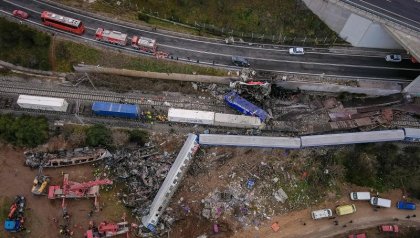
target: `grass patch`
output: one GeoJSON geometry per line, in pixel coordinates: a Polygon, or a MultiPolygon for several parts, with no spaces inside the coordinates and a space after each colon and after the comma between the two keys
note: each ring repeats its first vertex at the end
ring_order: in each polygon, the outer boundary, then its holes
{"type": "MultiPolygon", "coordinates": [[[[327,27],[320,19],[307,8],[302,1],[290,0],[259,1],[243,0],[233,0],[229,1],[215,0],[167,0],[164,5],[159,1],[140,0],[122,1],[117,3],[117,1],[99,0],[92,4],[83,3],[82,0],[73,1],[65,0],[61,0],[61,2],[75,6],[86,8],[101,13],[108,13],[120,16],[127,19],[132,18],[127,16],[137,16],[140,11],[157,16],[161,18],[173,20],[185,24],[192,25],[196,22],[201,24],[212,25],[219,29],[224,28],[224,33],[233,30],[235,35],[248,34],[264,34],[272,36],[303,37],[334,37],[338,35],[327,27]]],[[[150,20],[146,23],[154,24],[176,30],[179,30],[180,26],[150,20]]],[[[191,31],[184,27],[183,30],[191,31]]]]}
{"type": "Polygon", "coordinates": [[[51,39],[50,36],[44,33],[36,31],[24,25],[10,22],[3,18],[0,18],[0,59],[11,63],[30,68],[44,70],[50,70],[51,66],[49,62],[49,48],[51,39]]]}
{"type": "Polygon", "coordinates": [[[95,64],[100,61],[101,57],[104,57],[103,53],[96,49],[80,44],[61,40],[57,40],[55,48],[56,60],[56,71],[68,72],[72,71],[72,65],[83,62],[86,64],[95,64]]]}
{"type": "Polygon", "coordinates": [[[104,203],[105,205],[102,211],[103,215],[111,220],[117,221],[121,221],[121,217],[125,214],[129,215],[129,210],[120,202],[116,194],[121,191],[120,190],[120,185],[116,183],[115,182],[111,189],[101,189],[100,197],[99,199],[101,204],[104,203]]]}

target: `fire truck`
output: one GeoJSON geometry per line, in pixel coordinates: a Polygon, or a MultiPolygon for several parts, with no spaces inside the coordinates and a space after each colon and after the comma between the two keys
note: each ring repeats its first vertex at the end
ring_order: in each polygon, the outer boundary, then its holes
{"type": "Polygon", "coordinates": [[[135,48],[145,52],[151,53],[155,53],[157,49],[156,40],[154,39],[138,36],[133,36],[132,39],[131,46],[135,48]]]}
{"type": "Polygon", "coordinates": [[[101,41],[107,42],[109,43],[116,44],[124,46],[127,45],[127,35],[117,31],[114,31],[106,30],[102,28],[97,28],[95,36],[96,40],[101,41]]]}

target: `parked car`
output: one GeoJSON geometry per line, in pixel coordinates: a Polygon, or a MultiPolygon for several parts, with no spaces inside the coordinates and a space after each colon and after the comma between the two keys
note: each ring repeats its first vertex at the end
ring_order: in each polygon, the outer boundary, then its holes
{"type": "Polygon", "coordinates": [[[370,201],[371,205],[376,206],[388,208],[392,207],[391,206],[391,200],[382,198],[374,197],[372,197],[370,201]]]}
{"type": "Polygon", "coordinates": [[[396,206],[398,209],[409,210],[416,210],[416,204],[414,203],[402,201],[398,201],[396,205],[396,206]]]}
{"type": "Polygon", "coordinates": [[[351,205],[342,205],[337,207],[336,210],[337,215],[339,215],[339,216],[351,214],[356,212],[356,206],[353,204],[349,204],[351,205]]]}
{"type": "Polygon", "coordinates": [[[304,55],[304,49],[300,47],[294,47],[289,49],[289,54],[294,55],[304,55]]]}
{"type": "Polygon", "coordinates": [[[325,218],[331,217],[333,216],[332,211],[331,209],[321,209],[323,210],[319,210],[313,211],[312,210],[311,215],[314,220],[325,218]]]}
{"type": "Polygon", "coordinates": [[[402,60],[402,59],[401,55],[395,54],[389,54],[391,55],[387,55],[385,58],[386,61],[391,62],[401,62],[402,60]]]}
{"type": "Polygon", "coordinates": [[[12,12],[13,16],[23,19],[27,19],[29,16],[29,14],[28,13],[21,10],[15,10],[12,12]]]}
{"type": "Polygon", "coordinates": [[[250,67],[250,65],[248,59],[245,58],[240,56],[232,56],[232,63],[237,66],[242,67],[250,67]]]}
{"type": "Polygon", "coordinates": [[[350,238],[367,238],[367,237],[366,233],[360,233],[358,234],[351,234],[347,237],[350,238]]]}
{"type": "Polygon", "coordinates": [[[380,226],[379,227],[379,231],[382,232],[388,232],[397,233],[399,232],[399,228],[398,225],[382,225],[380,226]]]}
{"type": "Polygon", "coordinates": [[[370,192],[351,192],[350,195],[351,200],[370,200],[371,198],[370,192]]]}

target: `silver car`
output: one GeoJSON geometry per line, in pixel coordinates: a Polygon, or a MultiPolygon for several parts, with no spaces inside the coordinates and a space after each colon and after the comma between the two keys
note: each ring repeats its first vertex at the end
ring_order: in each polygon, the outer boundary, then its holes
{"type": "Polygon", "coordinates": [[[304,49],[300,47],[294,47],[289,49],[289,54],[294,55],[304,55],[304,49]]]}
{"type": "Polygon", "coordinates": [[[401,55],[395,54],[389,54],[391,55],[387,55],[385,58],[386,61],[389,62],[401,62],[402,60],[402,59],[401,55]]]}

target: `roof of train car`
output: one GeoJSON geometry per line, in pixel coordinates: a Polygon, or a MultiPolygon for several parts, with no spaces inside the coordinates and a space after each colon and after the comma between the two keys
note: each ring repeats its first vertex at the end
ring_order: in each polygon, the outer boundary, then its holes
{"type": "Polygon", "coordinates": [[[302,147],[320,146],[333,145],[350,144],[363,143],[377,142],[396,141],[404,140],[405,136],[404,131],[401,129],[397,130],[389,130],[381,131],[361,132],[350,133],[334,134],[330,134],[307,136],[301,136],[302,143],[302,147]]]}
{"type": "Polygon", "coordinates": [[[279,148],[288,148],[292,149],[301,148],[301,143],[300,138],[286,137],[275,137],[253,136],[230,135],[210,134],[199,134],[199,143],[203,145],[208,145],[231,146],[241,146],[256,147],[279,148]]]}
{"type": "Polygon", "coordinates": [[[32,104],[50,106],[56,106],[60,107],[67,102],[66,101],[66,100],[62,98],[46,97],[39,96],[25,95],[19,95],[19,97],[17,101],[18,104],[32,104]]]}

